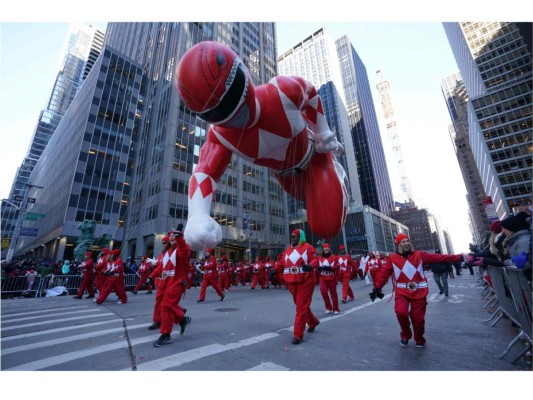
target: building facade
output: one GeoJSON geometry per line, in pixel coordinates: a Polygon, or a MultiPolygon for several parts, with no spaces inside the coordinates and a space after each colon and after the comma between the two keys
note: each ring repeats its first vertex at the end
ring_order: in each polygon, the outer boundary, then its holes
{"type": "Polygon", "coordinates": [[[533,111],[532,100],[533,81],[531,47],[531,23],[494,22],[489,23],[460,22],[462,23],[442,23],[468,93],[468,131],[470,147],[486,194],[492,200],[498,218],[502,218],[516,206],[532,204],[532,159],[531,154],[533,121],[531,117],[533,111]]]}

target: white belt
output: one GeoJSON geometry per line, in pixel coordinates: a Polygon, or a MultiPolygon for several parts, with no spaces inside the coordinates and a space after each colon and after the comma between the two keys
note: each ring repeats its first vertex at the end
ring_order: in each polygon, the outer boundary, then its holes
{"type": "Polygon", "coordinates": [[[398,283],[395,285],[399,288],[401,288],[410,289],[411,287],[415,288],[411,290],[413,290],[419,288],[423,288],[428,287],[428,283],[426,282],[422,282],[418,283],[414,282],[410,282],[408,283],[398,283]]]}
{"type": "Polygon", "coordinates": [[[175,270],[164,270],[161,275],[161,279],[166,279],[164,278],[170,277],[175,275],[175,270]]]}
{"type": "Polygon", "coordinates": [[[303,269],[300,267],[292,266],[294,267],[286,268],[284,269],[283,273],[286,274],[293,274],[304,273],[303,269]]]}
{"type": "Polygon", "coordinates": [[[345,267],[341,267],[340,269],[341,271],[345,271],[348,269],[345,267]]]}
{"type": "Polygon", "coordinates": [[[371,269],[379,268],[379,266],[375,265],[373,265],[368,268],[371,269]]]}
{"type": "Polygon", "coordinates": [[[325,276],[323,275],[334,275],[334,273],[330,271],[322,271],[321,274],[321,275],[325,276]]]}

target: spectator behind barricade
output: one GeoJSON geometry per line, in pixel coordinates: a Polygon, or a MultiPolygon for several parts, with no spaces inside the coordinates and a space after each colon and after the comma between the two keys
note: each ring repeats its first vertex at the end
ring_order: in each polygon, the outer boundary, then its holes
{"type": "Polygon", "coordinates": [[[25,275],[27,283],[27,287],[25,292],[23,293],[28,295],[33,288],[36,278],[39,275],[33,267],[26,271],[25,275]]]}
{"type": "Polygon", "coordinates": [[[525,212],[519,212],[518,214],[510,216],[503,220],[501,224],[502,230],[507,236],[503,243],[503,247],[504,253],[507,257],[506,261],[506,265],[514,265],[520,269],[525,269],[526,278],[529,274],[529,280],[531,280],[531,252],[532,242],[530,228],[531,230],[531,223],[530,216],[525,212]]]}
{"type": "Polygon", "coordinates": [[[61,272],[63,275],[67,275],[71,274],[71,269],[70,262],[69,260],[65,260],[62,267],[61,272]]]}

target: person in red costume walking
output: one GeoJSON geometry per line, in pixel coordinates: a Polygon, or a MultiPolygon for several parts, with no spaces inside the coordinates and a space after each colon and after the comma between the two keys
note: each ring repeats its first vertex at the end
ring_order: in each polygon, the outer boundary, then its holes
{"type": "Polygon", "coordinates": [[[161,301],[158,310],[160,315],[155,317],[154,320],[160,320],[160,331],[161,335],[157,341],[153,343],[155,347],[161,347],[172,342],[171,334],[174,324],[180,324],[180,335],[184,334],[192,319],[188,315],[186,317],[184,308],[179,305],[181,299],[186,290],[187,284],[187,277],[189,270],[191,250],[183,237],[183,225],[180,224],[175,231],[169,234],[169,246],[161,261],[152,273],[150,278],[159,280],[157,288],[158,295],[161,292],[161,301]]]}
{"type": "Polygon", "coordinates": [[[78,269],[82,271],[82,279],[77,295],[73,298],[77,299],[81,299],[86,289],[89,295],[85,298],[94,298],[94,262],[91,256],[93,254],[89,251],[85,253],[85,260],[79,265],[78,269]]]}
{"type": "Polygon", "coordinates": [[[103,275],[107,276],[105,285],[102,291],[99,295],[95,303],[101,305],[107,298],[109,294],[113,291],[115,292],[119,299],[116,303],[121,304],[127,304],[127,296],[124,281],[124,266],[123,261],[120,257],[120,250],[116,249],[109,252],[105,270],[103,275]]]}
{"type": "Polygon", "coordinates": [[[229,272],[229,268],[227,258],[225,254],[223,254],[220,260],[217,264],[218,282],[220,289],[224,291],[224,292],[228,292],[230,287],[229,272]]]}
{"type": "Polygon", "coordinates": [[[259,282],[260,285],[262,290],[266,289],[265,288],[264,275],[264,265],[261,261],[261,260],[260,256],[257,256],[255,261],[252,267],[253,280],[251,286],[250,291],[255,291],[255,288],[259,282]]]}
{"type": "Polygon", "coordinates": [[[147,260],[151,263],[153,270],[148,280],[155,286],[156,290],[156,295],[153,314],[153,323],[147,328],[150,330],[155,330],[160,328],[161,324],[161,312],[160,308],[164,293],[158,290],[158,285],[161,280],[160,279],[154,280],[156,278],[152,276],[153,272],[163,263],[163,259],[167,253],[170,245],[170,235],[165,235],[162,239],[162,250],[155,261],[154,259],[147,260]]]}
{"type": "Polygon", "coordinates": [[[358,264],[352,259],[351,255],[346,253],[345,246],[340,244],[339,250],[339,254],[337,260],[339,267],[339,275],[340,281],[342,285],[342,303],[346,303],[347,300],[354,301],[354,294],[352,289],[349,283],[353,276],[358,272],[359,268],[358,264]]]}
{"type": "Polygon", "coordinates": [[[276,76],[267,83],[256,86],[245,64],[229,46],[215,41],[203,41],[190,48],[180,60],[176,69],[176,88],[185,106],[199,118],[210,124],[205,141],[200,151],[198,163],[190,178],[189,189],[188,223],[185,229],[185,236],[193,251],[215,246],[222,241],[222,228],[210,215],[211,204],[216,192],[218,182],[230,163],[234,153],[256,165],[269,168],[284,190],[291,195],[306,202],[307,223],[317,237],[331,238],[338,234],[346,218],[348,199],[345,170],[335,158],[345,152],[336,135],[328,126],[321,99],[316,88],[305,78],[294,76],[276,76]],[[328,190],[315,190],[319,186],[328,190]]]}
{"type": "Polygon", "coordinates": [[[98,294],[100,294],[104,288],[107,277],[104,274],[107,262],[107,257],[109,252],[109,248],[102,248],[100,254],[94,267],[95,271],[95,284],[98,294]]]}
{"type": "Polygon", "coordinates": [[[244,269],[243,261],[239,261],[236,267],[235,271],[236,279],[235,286],[238,286],[240,282],[242,286],[246,286],[246,273],[244,269]]]}
{"type": "Polygon", "coordinates": [[[424,348],[427,342],[424,337],[425,327],[425,318],[428,290],[428,282],[424,272],[424,264],[461,262],[465,258],[462,254],[450,255],[435,254],[414,250],[409,237],[401,232],[396,238],[397,252],[390,255],[385,265],[379,271],[373,283],[374,288],[370,294],[372,301],[377,297],[383,298],[382,288],[392,274],[395,293],[395,311],[400,327],[401,347],[407,347],[409,340],[413,337],[417,347],[424,348]],[[411,323],[413,328],[411,331],[411,323]]]}
{"type": "Polygon", "coordinates": [[[206,293],[208,285],[212,286],[220,297],[220,301],[224,301],[225,295],[221,289],[217,281],[217,265],[216,260],[213,254],[213,249],[207,248],[205,252],[205,259],[204,263],[202,267],[202,281],[199,298],[196,302],[201,303],[205,301],[206,293]]]}
{"type": "Polygon", "coordinates": [[[337,261],[337,256],[333,255],[329,244],[325,243],[323,246],[323,254],[319,257],[318,270],[320,274],[319,282],[320,292],[325,304],[325,313],[328,314],[332,312],[335,314],[339,314],[339,307],[338,296],[336,288],[336,274],[339,269],[339,265],[337,261]]]}
{"type": "Polygon", "coordinates": [[[283,272],[283,276],[285,283],[291,294],[296,307],[296,311],[292,344],[298,345],[303,341],[305,326],[308,325],[307,332],[313,332],[319,323],[318,319],[312,312],[310,307],[312,300],[315,283],[315,270],[318,266],[318,260],[315,248],[306,242],[305,234],[302,230],[296,229],[291,232],[291,243],[282,254],[283,272]]]}
{"type": "Polygon", "coordinates": [[[264,268],[264,280],[266,289],[269,289],[270,285],[270,282],[272,274],[273,268],[273,264],[268,255],[266,257],[265,255],[264,268]]]}
{"type": "Polygon", "coordinates": [[[374,282],[376,278],[378,273],[382,266],[381,260],[380,258],[375,256],[374,252],[370,252],[369,255],[369,259],[367,260],[366,267],[366,272],[370,275],[372,282],[374,282]]]}
{"type": "Polygon", "coordinates": [[[152,289],[151,280],[149,280],[150,275],[152,271],[151,264],[147,260],[147,256],[143,256],[140,264],[136,272],[139,277],[139,281],[137,283],[135,287],[132,292],[135,296],[140,289],[141,289],[142,285],[146,283],[147,294],[152,294],[152,289]]]}

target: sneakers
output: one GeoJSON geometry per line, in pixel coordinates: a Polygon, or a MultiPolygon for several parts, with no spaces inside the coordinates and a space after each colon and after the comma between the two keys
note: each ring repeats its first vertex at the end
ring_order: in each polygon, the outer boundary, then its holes
{"type": "Polygon", "coordinates": [[[416,347],[419,348],[425,348],[425,343],[416,343],[416,347]]]}
{"type": "Polygon", "coordinates": [[[440,290],[439,295],[441,295],[445,292],[443,290],[440,290]]]}
{"type": "Polygon", "coordinates": [[[198,301],[197,299],[197,303],[202,303],[206,300],[203,300],[199,299],[198,301]]]}
{"type": "Polygon", "coordinates": [[[116,303],[119,304],[123,304],[121,300],[117,300],[116,303]]]}
{"type": "Polygon", "coordinates": [[[147,328],[150,330],[155,330],[160,328],[160,322],[154,322],[147,328]]]}
{"type": "Polygon", "coordinates": [[[327,310],[326,308],[325,312],[326,314],[330,314],[332,311],[331,310],[327,310]]]}
{"type": "Polygon", "coordinates": [[[73,296],[74,299],[82,299],[82,297],[80,296],[73,296]]]}
{"type": "Polygon", "coordinates": [[[319,325],[320,321],[318,321],[316,325],[308,327],[307,332],[311,333],[315,331],[315,328],[319,325]]]}
{"type": "Polygon", "coordinates": [[[298,339],[300,338],[293,337],[292,342],[293,345],[297,345],[301,343],[304,340],[302,339],[298,339]]]}
{"type": "Polygon", "coordinates": [[[192,318],[187,316],[185,316],[180,323],[180,335],[183,335],[186,331],[188,327],[188,326],[191,322],[192,318]]]}
{"type": "Polygon", "coordinates": [[[404,339],[401,339],[400,342],[401,347],[407,347],[408,345],[408,340],[404,339]]]}
{"type": "Polygon", "coordinates": [[[170,334],[162,334],[157,341],[152,344],[156,347],[161,347],[165,345],[170,344],[172,341],[170,334]]]}
{"type": "Polygon", "coordinates": [[[346,300],[342,299],[341,302],[344,304],[346,304],[346,300]]]}
{"type": "Polygon", "coordinates": [[[339,311],[333,311],[334,316],[335,315],[338,315],[339,313],[339,311]]]}
{"type": "Polygon", "coordinates": [[[220,296],[220,301],[224,301],[224,300],[226,296],[224,293],[223,293],[221,297],[220,296]]]}
{"type": "Polygon", "coordinates": [[[137,291],[132,291],[131,293],[135,295],[137,295],[137,291]]]}

